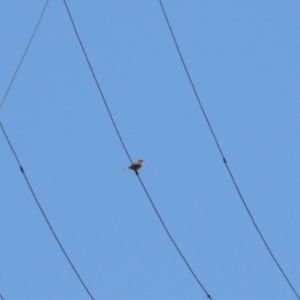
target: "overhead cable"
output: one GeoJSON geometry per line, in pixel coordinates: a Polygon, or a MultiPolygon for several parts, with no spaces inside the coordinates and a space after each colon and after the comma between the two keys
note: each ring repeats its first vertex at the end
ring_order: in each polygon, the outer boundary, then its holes
{"type": "MultiPolygon", "coordinates": [[[[3,126],[0,120],[0,125],[1,129],[10,148],[19,166],[21,173],[22,173],[28,187],[45,220],[55,239],[63,253],[79,280],[90,297],[90,298],[94,300],[94,298],[81,277],[65,250],[57,236],[53,228],[42,207],[32,187],[17,155],[13,147],[3,126]]],[[[34,37],[43,17],[48,4],[50,0],[47,0],[44,6],[33,32],[25,50],[17,67],[11,80],[4,96],[1,102],[0,107],[0,111],[3,104],[10,90],[18,72],[23,61],[32,42],[34,37]]],[[[0,298],[4,299],[2,295],[0,293],[0,298]]]]}
{"type": "Polygon", "coordinates": [[[204,117],[218,149],[227,170],[236,190],[256,230],[273,260],[279,269],[281,273],[292,290],[298,299],[300,300],[300,297],[287,276],[271,250],[256,222],[244,198],[241,193],[241,192],[225,158],[224,154],[219,143],[208,117],[202,104],[188,69],[185,62],[174,33],[164,7],[162,0],[159,0],[160,5],[163,12],[164,17],[169,29],[181,61],[196,98],[202,113],[204,117]]]}
{"type": "MultiPolygon", "coordinates": [[[[67,12],[80,45],[86,60],[98,89],[99,92],[104,103],[113,125],[121,143],[125,152],[127,155],[132,164],[132,160],[127,149],[120,133],[117,127],[112,114],[110,110],[101,88],[91,64],[80,37],[75,25],[74,21],[68,6],[66,0],[64,2],[67,12]]],[[[207,291],[195,273],[185,257],[179,248],[177,244],[174,239],[170,233],[154,203],[150,195],[141,179],[137,172],[137,176],[143,188],[143,189],[147,196],[149,201],[164,229],[177,251],[180,256],[183,260],[189,270],[194,278],[207,296],[207,298],[212,300],[212,298],[207,291]]]]}
{"type": "Polygon", "coordinates": [[[28,178],[23,167],[22,166],[19,158],[10,141],[1,121],[0,120],[0,125],[1,129],[10,148],[19,166],[19,168],[33,197],[48,226],[65,257],[76,275],[84,288],[90,297],[90,298],[94,300],[94,298],[84,282],[71,260],[63,246],[54,230],[47,216],[38,199],[28,178]]]}
{"type": "Polygon", "coordinates": [[[1,110],[4,103],[12,85],[21,66],[29,48],[34,38],[40,24],[45,12],[47,7],[50,0],[47,0],[45,3],[39,18],[37,23],[31,36],[25,49],[17,67],[8,86],[4,95],[1,101],[0,106],[0,110],[1,110]]]}

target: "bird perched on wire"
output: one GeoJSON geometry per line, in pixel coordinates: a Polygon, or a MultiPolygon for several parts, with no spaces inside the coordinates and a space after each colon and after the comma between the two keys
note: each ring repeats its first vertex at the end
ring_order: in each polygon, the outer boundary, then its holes
{"type": "Polygon", "coordinates": [[[138,175],[138,171],[136,171],[142,167],[143,160],[144,161],[143,159],[140,159],[138,160],[128,167],[123,169],[122,170],[122,171],[127,169],[131,169],[131,170],[135,171],[136,175],[138,175]]]}

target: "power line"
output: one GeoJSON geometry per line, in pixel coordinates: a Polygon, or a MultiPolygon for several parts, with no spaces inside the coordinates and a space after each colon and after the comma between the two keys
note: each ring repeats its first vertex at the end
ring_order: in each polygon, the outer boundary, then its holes
{"type": "Polygon", "coordinates": [[[109,114],[110,118],[118,136],[121,143],[126,154],[131,162],[132,164],[133,162],[127,150],[123,140],[119,131],[114,120],[111,112],[108,105],[101,88],[99,84],[94,71],[89,60],[86,52],[83,45],[78,33],[70,11],[68,6],[65,0],[64,1],[64,3],[70,19],[74,30],[81,47],[91,72],[104,103],[107,110],[109,114]]]}
{"type": "Polygon", "coordinates": [[[10,148],[19,166],[21,172],[32,195],[49,228],[65,257],[69,263],[74,272],[83,286],[90,297],[90,298],[94,300],[94,298],[84,282],[68,255],[59,239],[54,230],[47,216],[38,199],[28,178],[23,167],[22,166],[20,160],[13,147],[3,126],[1,121],[0,120],[0,125],[1,129],[10,148]]]}
{"type": "MultiPolygon", "coordinates": [[[[68,14],[74,30],[84,55],[93,77],[100,93],[102,99],[104,103],[110,117],[112,123],[115,129],[123,148],[132,164],[132,160],[127,149],[119,131],[117,127],[111,112],[108,105],[95,74],[84,47],[77,30],[70,11],[68,6],[66,0],[63,0],[68,14]]],[[[179,248],[177,244],[168,229],[163,220],[152,199],[143,182],[137,172],[137,176],[149,201],[164,229],[177,251],[191,273],[194,278],[207,296],[207,298],[212,300],[212,298],[207,291],[195,273],[185,257],[179,248]]]]}
{"type": "MultiPolygon", "coordinates": [[[[17,155],[13,147],[3,126],[0,120],[0,125],[1,129],[10,148],[19,166],[21,172],[32,195],[36,203],[55,239],[63,253],[79,280],[90,297],[90,298],[94,300],[94,298],[81,277],[68,255],[57,236],[53,228],[36,195],[33,189],[17,155]]],[[[50,0],[47,0],[44,6],[37,23],[27,45],[27,46],[15,71],[0,105],[0,111],[3,104],[10,90],[24,59],[33,40],[39,26],[43,17],[47,7],[50,0]]],[[[0,297],[4,300],[3,296],[0,293],[0,297]]]]}
{"type": "Polygon", "coordinates": [[[47,0],[44,6],[37,23],[31,36],[23,54],[17,67],[12,78],[4,95],[1,102],[0,106],[0,110],[1,110],[4,103],[12,85],[21,66],[29,48],[33,40],[39,26],[43,17],[47,7],[50,0],[47,0]]]}
{"type": "Polygon", "coordinates": [[[0,292],[0,298],[3,300],[5,300],[3,296],[2,296],[0,292]]]}
{"type": "Polygon", "coordinates": [[[191,273],[197,282],[205,293],[207,297],[207,298],[212,300],[212,298],[203,285],[200,281],[190,265],[178,246],[174,239],[170,233],[161,216],[155,205],[146,188],[143,182],[137,173],[137,176],[149,200],[162,225],[173,244],[181,257],[191,273]]]}
{"type": "Polygon", "coordinates": [[[254,226],[256,230],[263,242],[273,260],[277,266],[290,287],[293,291],[297,298],[300,300],[300,297],[285,273],[271,250],[259,228],[252,214],[249,209],[243,196],[242,195],[240,190],[226,160],[222,150],[215,133],[210,122],[199,97],[196,89],[181,52],[179,46],[172,28],[165,10],[162,0],[159,0],[160,5],[165,19],[169,29],[178,53],[186,74],[193,90],[197,100],[200,108],[209,128],[212,135],[214,139],[220,154],[228,172],[230,177],[241,200],[254,226]]]}

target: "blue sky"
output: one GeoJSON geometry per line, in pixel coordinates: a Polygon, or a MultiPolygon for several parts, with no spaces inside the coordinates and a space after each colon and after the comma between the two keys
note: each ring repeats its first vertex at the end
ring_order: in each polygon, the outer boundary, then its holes
{"type": "MultiPolygon", "coordinates": [[[[130,163],[118,139],[80,48],[62,1],[50,1],[39,29],[0,113],[1,121],[19,157],[36,194],[62,243],[95,299],[207,299],[189,272],[166,235],[136,177],[132,171],[120,172],[130,163]]],[[[82,40],[118,127],[133,160],[146,159],[140,175],[170,231],[199,278],[214,300],[255,299],[292,300],[296,298],[267,252],[255,230],[231,182],[185,74],[169,32],[158,1],[112,1],[68,2],[82,40]]],[[[300,293],[300,207],[299,152],[300,76],[299,1],[226,1],[166,1],[165,7],[199,95],[243,195],[268,243],[296,290],[300,293]]],[[[89,299],[52,236],[34,201],[3,135],[0,139],[0,188],[1,192],[0,227],[0,292],[5,299],[89,299]]],[[[16,1],[2,1],[0,8],[0,65],[1,71],[0,94],[2,98],[41,12],[45,1],[16,1]]]]}

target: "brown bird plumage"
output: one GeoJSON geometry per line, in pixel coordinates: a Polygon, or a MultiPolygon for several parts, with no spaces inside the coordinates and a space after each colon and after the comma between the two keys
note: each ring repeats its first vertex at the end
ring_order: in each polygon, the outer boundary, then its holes
{"type": "Polygon", "coordinates": [[[131,169],[131,170],[135,171],[135,172],[138,176],[138,171],[136,171],[142,167],[143,160],[144,161],[143,159],[140,159],[138,160],[128,167],[123,169],[122,170],[122,171],[127,169],[131,169]]]}

